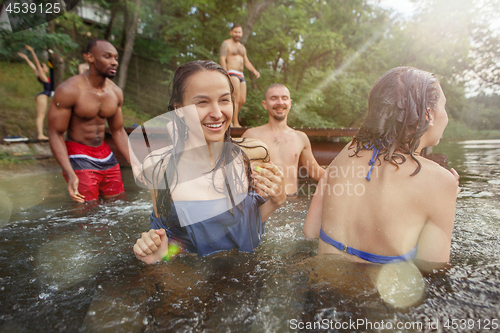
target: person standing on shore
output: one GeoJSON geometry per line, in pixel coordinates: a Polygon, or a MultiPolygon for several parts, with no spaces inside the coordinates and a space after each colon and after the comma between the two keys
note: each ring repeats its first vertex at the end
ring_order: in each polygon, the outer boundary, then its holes
{"type": "Polygon", "coordinates": [[[79,75],[72,77],[61,84],[57,89],[50,107],[48,116],[50,145],[56,159],[63,169],[63,175],[68,183],[67,190],[72,200],[82,203],[86,201],[97,200],[100,194],[104,199],[114,197],[124,192],[120,167],[110,148],[104,141],[106,120],[114,141],[122,155],[130,162],[128,146],[128,136],[124,129],[121,108],[123,101],[123,94],[121,89],[110,80],[115,77],[118,65],[118,53],[114,46],[105,40],[95,39],[89,42],[86,51],[89,70],[79,75]],[[67,136],[66,140],[62,137],[67,130],[67,136]]]}
{"type": "Polygon", "coordinates": [[[89,65],[87,61],[87,58],[86,49],[83,49],[81,52],[82,58],[84,61],[84,62],[79,64],[78,66],[78,70],[79,74],[82,74],[89,70],[89,65]]]}
{"type": "Polygon", "coordinates": [[[232,123],[233,127],[241,127],[238,118],[239,111],[246,100],[247,87],[243,72],[245,66],[250,71],[259,79],[260,74],[248,59],[245,46],[239,42],[243,34],[242,26],[235,24],[230,31],[231,38],[224,41],[223,42],[220,49],[220,64],[227,72],[231,78],[231,82],[234,87],[234,98],[235,110],[233,116],[232,123]]]}
{"type": "Polygon", "coordinates": [[[38,80],[43,85],[43,91],[38,94],[35,98],[37,115],[36,122],[38,140],[48,140],[48,137],[43,134],[43,124],[47,110],[48,100],[54,90],[53,81],[53,69],[50,62],[48,66],[44,63],[40,63],[32,47],[25,44],[25,48],[32,53],[33,62],[31,62],[27,55],[26,55],[18,51],[18,55],[25,60],[34,72],[38,80]],[[50,77],[46,77],[48,73],[50,77]]]}

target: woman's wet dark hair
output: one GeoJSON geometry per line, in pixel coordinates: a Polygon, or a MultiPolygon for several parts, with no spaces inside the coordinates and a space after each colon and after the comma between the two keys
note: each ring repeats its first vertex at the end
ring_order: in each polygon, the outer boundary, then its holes
{"type": "MultiPolygon", "coordinates": [[[[157,185],[161,183],[166,185],[166,189],[158,189],[156,206],[158,215],[166,218],[170,215],[172,207],[171,202],[171,190],[168,184],[175,184],[171,187],[175,187],[177,176],[177,165],[181,155],[184,150],[184,146],[189,134],[189,130],[184,121],[176,112],[172,112],[173,120],[172,145],[177,153],[173,153],[172,149],[162,156],[171,154],[165,167],[164,157],[156,166],[153,175],[154,181],[157,185]],[[165,178],[169,180],[165,182],[165,178]]],[[[202,71],[215,71],[220,73],[227,78],[231,94],[231,100],[234,89],[228,74],[222,67],[213,61],[205,60],[199,60],[184,64],[175,71],[173,80],[171,83],[172,91],[170,101],[167,110],[172,111],[183,106],[183,96],[190,77],[195,74],[202,71]]],[[[221,169],[226,183],[225,188],[234,208],[235,206],[231,189],[228,183],[228,178],[242,185],[244,181],[239,177],[238,172],[232,167],[224,167],[227,166],[233,166],[232,162],[236,156],[243,156],[243,161],[246,168],[246,177],[250,188],[252,186],[250,162],[247,156],[238,145],[234,144],[230,135],[230,126],[224,134],[224,142],[229,144],[224,144],[220,157],[218,158],[212,171],[221,169]]],[[[167,228],[178,227],[178,225],[167,226],[167,228]]],[[[234,110],[234,99],[233,101],[233,112],[234,110]]]]}
{"type": "Polygon", "coordinates": [[[408,154],[417,164],[417,168],[411,175],[417,174],[421,167],[420,162],[415,157],[415,151],[419,145],[421,136],[429,129],[430,116],[428,112],[428,108],[434,109],[440,96],[439,81],[434,74],[411,67],[398,67],[390,70],[380,77],[372,88],[369,94],[369,103],[367,115],[360,129],[354,137],[350,148],[354,148],[354,156],[361,151],[376,148],[380,150],[379,159],[382,155],[384,159],[397,166],[407,161],[403,154],[408,154]]]}

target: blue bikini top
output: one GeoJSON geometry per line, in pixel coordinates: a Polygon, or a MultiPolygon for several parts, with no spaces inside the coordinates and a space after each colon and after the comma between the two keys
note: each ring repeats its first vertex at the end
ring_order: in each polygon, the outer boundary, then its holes
{"type": "Polygon", "coordinates": [[[379,263],[384,264],[393,262],[398,261],[402,261],[414,259],[416,257],[417,245],[409,252],[403,255],[397,256],[388,256],[378,255],[367,252],[361,251],[347,246],[340,242],[336,241],[327,235],[321,226],[320,233],[320,239],[329,244],[330,244],[339,250],[349,254],[354,255],[364,260],[374,263],[379,263]]]}
{"type": "Polygon", "coordinates": [[[254,248],[258,247],[261,243],[264,232],[264,225],[261,221],[261,217],[259,208],[265,201],[261,196],[251,190],[242,201],[232,210],[222,209],[227,206],[227,199],[225,198],[203,201],[180,201],[172,202],[172,209],[169,218],[156,217],[153,211],[150,217],[150,228],[155,229],[165,229],[169,240],[174,240],[185,252],[197,253],[200,257],[223,251],[237,249],[241,252],[254,252],[254,248]],[[180,220],[184,221],[181,226],[180,220]]]}

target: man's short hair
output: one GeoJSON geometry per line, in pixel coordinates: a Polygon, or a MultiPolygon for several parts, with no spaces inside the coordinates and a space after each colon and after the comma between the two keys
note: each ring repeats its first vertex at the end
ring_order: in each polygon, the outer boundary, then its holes
{"type": "Polygon", "coordinates": [[[231,27],[231,31],[236,28],[241,27],[241,28],[243,27],[239,24],[235,24],[237,23],[233,24],[232,29],[231,27]]]}
{"type": "Polygon", "coordinates": [[[266,99],[268,91],[271,89],[278,87],[283,87],[289,89],[283,84],[279,83],[275,83],[271,85],[266,89],[266,91],[264,93],[264,100],[266,99]]]}
{"type": "Polygon", "coordinates": [[[88,53],[93,49],[91,48],[95,47],[98,42],[101,41],[109,43],[109,41],[108,40],[95,38],[96,39],[93,39],[88,43],[86,48],[84,52],[84,53],[88,53]]]}

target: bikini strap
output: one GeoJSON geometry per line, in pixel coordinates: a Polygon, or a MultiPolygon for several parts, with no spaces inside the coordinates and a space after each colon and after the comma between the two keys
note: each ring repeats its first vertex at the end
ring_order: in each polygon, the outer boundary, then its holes
{"type": "Polygon", "coordinates": [[[380,149],[379,149],[374,145],[376,144],[372,144],[368,149],[373,151],[372,157],[368,164],[369,164],[370,168],[366,178],[369,182],[371,180],[371,176],[375,162],[376,161],[378,156],[380,153],[380,149]]]}
{"type": "Polygon", "coordinates": [[[320,239],[336,248],[337,249],[344,252],[358,257],[364,260],[374,263],[379,263],[384,264],[396,261],[402,261],[414,259],[416,255],[417,249],[417,245],[409,252],[403,255],[397,256],[386,256],[373,254],[368,252],[362,251],[349,247],[344,244],[333,239],[327,235],[321,226],[320,231],[320,239]]]}

